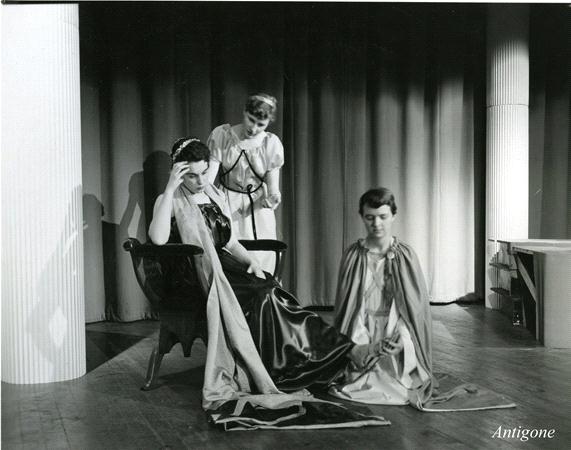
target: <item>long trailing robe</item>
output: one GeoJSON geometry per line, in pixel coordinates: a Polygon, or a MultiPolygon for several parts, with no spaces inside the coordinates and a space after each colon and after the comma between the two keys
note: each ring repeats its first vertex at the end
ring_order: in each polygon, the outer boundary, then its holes
{"type": "MultiPolygon", "coordinates": [[[[384,281],[383,298],[393,299],[399,316],[410,332],[418,363],[430,377],[419,388],[409,392],[409,402],[421,410],[423,404],[430,399],[434,388],[438,384],[432,374],[432,342],[430,304],[425,282],[417,256],[411,247],[395,238],[387,256],[384,271],[384,281]]],[[[346,250],[341,261],[337,289],[335,326],[343,333],[351,336],[358,322],[358,316],[363,298],[367,265],[367,250],[363,240],[359,240],[346,250]]]]}
{"type": "MultiPolygon", "coordinates": [[[[183,242],[199,246],[204,250],[202,268],[204,277],[207,281],[209,288],[207,299],[208,342],[203,391],[203,409],[215,409],[228,400],[233,400],[252,392],[249,379],[255,383],[254,389],[263,394],[281,394],[265,368],[257,351],[244,315],[230,284],[225,276],[210,234],[203,220],[199,207],[190,196],[186,196],[182,190],[178,188],[173,199],[174,213],[181,237],[183,242]]],[[[208,185],[205,192],[226,214],[228,210],[223,194],[213,186],[208,185]]],[[[288,396],[284,400],[290,402],[292,397],[288,396]]],[[[281,395],[275,397],[278,402],[281,395]]]]}
{"type": "MultiPolygon", "coordinates": [[[[205,249],[200,276],[208,287],[207,305],[208,341],[203,391],[203,406],[212,421],[228,430],[267,428],[315,428],[352,427],[370,425],[386,425],[390,423],[382,417],[367,415],[348,409],[337,403],[317,399],[301,386],[297,392],[285,394],[279,390],[264,365],[241,306],[229,280],[223,270],[223,265],[215,248],[210,228],[206,225],[199,206],[179,188],[175,194],[173,202],[176,223],[183,242],[199,246],[205,249]]],[[[207,186],[206,193],[224,214],[227,210],[223,194],[212,186],[207,186]]],[[[287,309],[287,302],[282,306],[287,309]]],[[[289,324],[295,328],[295,323],[289,324]]]]}
{"type": "MultiPolygon", "coordinates": [[[[425,412],[469,411],[516,407],[512,401],[489,389],[456,378],[446,374],[435,374],[432,369],[432,349],[430,304],[425,282],[417,256],[411,247],[395,238],[387,256],[384,269],[384,277],[383,298],[394,301],[399,317],[404,323],[408,330],[413,344],[416,361],[429,376],[416,388],[408,389],[407,394],[410,405],[425,412]]],[[[342,332],[350,336],[358,325],[359,313],[362,305],[367,268],[367,250],[362,239],[345,250],[340,268],[337,293],[335,326],[342,332]]]]}

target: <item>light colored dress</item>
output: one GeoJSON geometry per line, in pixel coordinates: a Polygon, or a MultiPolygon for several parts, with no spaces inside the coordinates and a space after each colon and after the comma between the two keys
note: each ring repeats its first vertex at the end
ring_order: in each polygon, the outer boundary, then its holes
{"type": "Polygon", "coordinates": [[[355,344],[368,344],[380,341],[393,335],[398,329],[404,346],[403,351],[394,356],[385,356],[378,360],[370,370],[364,372],[347,370],[347,383],[331,388],[330,393],[338,397],[358,402],[373,404],[380,404],[403,405],[409,403],[409,390],[419,387],[429,376],[417,362],[414,345],[409,331],[403,320],[399,318],[394,300],[383,299],[384,273],[386,258],[372,252],[367,253],[367,269],[360,312],[350,337],[355,344]]]}
{"type": "MultiPolygon", "coordinates": [[[[276,239],[276,221],[273,209],[263,207],[262,203],[268,194],[265,179],[267,172],[280,169],[283,165],[284,161],[283,145],[277,136],[269,132],[265,131],[250,139],[241,140],[230,124],[225,124],[215,128],[211,133],[208,139],[207,144],[211,152],[211,157],[220,163],[220,180],[221,188],[226,194],[231,214],[233,231],[238,239],[276,239]]],[[[271,252],[254,252],[263,270],[272,273],[274,269],[275,255],[271,252]]]]}

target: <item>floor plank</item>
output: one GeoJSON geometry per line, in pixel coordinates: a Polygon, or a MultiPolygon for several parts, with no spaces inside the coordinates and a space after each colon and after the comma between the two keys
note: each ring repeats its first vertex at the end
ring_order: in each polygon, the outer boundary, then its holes
{"type": "MultiPolygon", "coordinates": [[[[320,448],[347,449],[389,449],[536,448],[570,448],[571,441],[571,351],[547,349],[538,344],[526,329],[512,327],[506,316],[478,305],[461,305],[432,306],[434,344],[433,358],[435,369],[495,390],[511,398],[518,406],[514,409],[453,413],[423,413],[407,406],[370,406],[371,411],[389,418],[391,426],[341,430],[224,432],[208,424],[200,406],[205,349],[200,342],[195,343],[191,358],[184,358],[178,345],[164,360],[161,370],[161,387],[148,393],[140,390],[146,371],[147,360],[158,331],[158,322],[152,321],[89,324],[86,328],[87,362],[88,373],[79,379],[67,382],[22,386],[2,383],[2,447],[6,449],[254,449],[316,449],[320,448]],[[544,428],[557,430],[554,438],[523,441],[516,439],[491,439],[498,426],[505,428],[544,428]]],[[[326,320],[331,320],[331,313],[320,312],[326,320]]]]}

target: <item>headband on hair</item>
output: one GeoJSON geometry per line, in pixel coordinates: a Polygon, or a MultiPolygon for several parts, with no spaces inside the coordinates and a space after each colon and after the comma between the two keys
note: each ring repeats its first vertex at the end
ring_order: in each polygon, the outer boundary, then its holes
{"type": "Polygon", "coordinates": [[[276,108],[276,104],[275,103],[272,99],[259,95],[254,95],[253,98],[257,100],[259,100],[269,105],[274,108],[276,108]]]}
{"type": "Polygon", "coordinates": [[[174,163],[176,158],[185,147],[189,144],[193,142],[200,142],[200,139],[195,138],[191,138],[182,142],[172,155],[172,159],[174,163]]]}

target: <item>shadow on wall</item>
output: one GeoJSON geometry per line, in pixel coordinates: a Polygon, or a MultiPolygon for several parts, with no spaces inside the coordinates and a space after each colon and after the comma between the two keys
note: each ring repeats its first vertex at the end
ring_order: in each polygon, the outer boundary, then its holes
{"type": "Polygon", "coordinates": [[[171,166],[171,160],[168,154],[162,151],[153,151],[144,161],[142,171],[135,172],[129,179],[127,204],[118,224],[105,220],[105,207],[95,195],[87,194],[83,195],[85,223],[84,231],[86,271],[85,283],[86,295],[86,321],[91,322],[103,320],[128,321],[157,317],[151,310],[150,303],[143,296],[137,284],[129,255],[122,249],[123,242],[129,237],[135,237],[144,243],[147,239],[147,232],[152,216],[153,207],[156,197],[163,191],[168,179],[171,166]]]}
{"type": "Polygon", "coordinates": [[[79,197],[81,193],[81,186],[77,186],[69,193],[65,218],[53,226],[57,226],[60,232],[49,256],[44,257],[41,251],[36,257],[38,262],[42,263],[42,268],[35,286],[33,308],[27,316],[25,326],[21,331],[31,337],[38,353],[41,357],[28,355],[29,360],[39,361],[45,365],[42,371],[42,379],[33,382],[51,382],[74,378],[82,374],[81,362],[77,357],[83,344],[84,317],[80,302],[83,300],[79,294],[83,283],[82,274],[77,260],[81,243],[81,215],[79,197]]]}
{"type": "Polygon", "coordinates": [[[84,281],[85,297],[85,320],[87,323],[105,320],[104,262],[102,245],[102,218],[104,215],[104,209],[100,200],[94,194],[83,194],[83,219],[84,255],[85,277],[84,281]]]}
{"type": "Polygon", "coordinates": [[[160,151],[154,151],[146,158],[143,164],[144,200],[145,212],[145,231],[148,230],[152,217],[152,213],[155,200],[164,190],[169,178],[170,170],[172,165],[172,161],[170,157],[166,152],[160,151]]]}
{"type": "Polygon", "coordinates": [[[125,253],[122,247],[123,243],[130,235],[144,241],[146,234],[144,200],[144,178],[143,171],[133,173],[129,180],[127,204],[118,224],[102,220],[103,240],[102,239],[103,248],[105,285],[105,312],[107,320],[122,321],[129,321],[150,318],[152,314],[149,303],[139,294],[130,259],[125,253]],[[134,216],[139,212],[138,219],[134,216]]]}
{"type": "Polygon", "coordinates": [[[103,220],[105,213],[105,207],[95,195],[87,194],[83,196],[84,222],[86,222],[84,233],[86,268],[85,282],[86,300],[86,323],[108,319],[112,320],[115,315],[116,307],[118,303],[117,273],[118,267],[116,251],[116,238],[120,236],[119,225],[103,220]]]}

